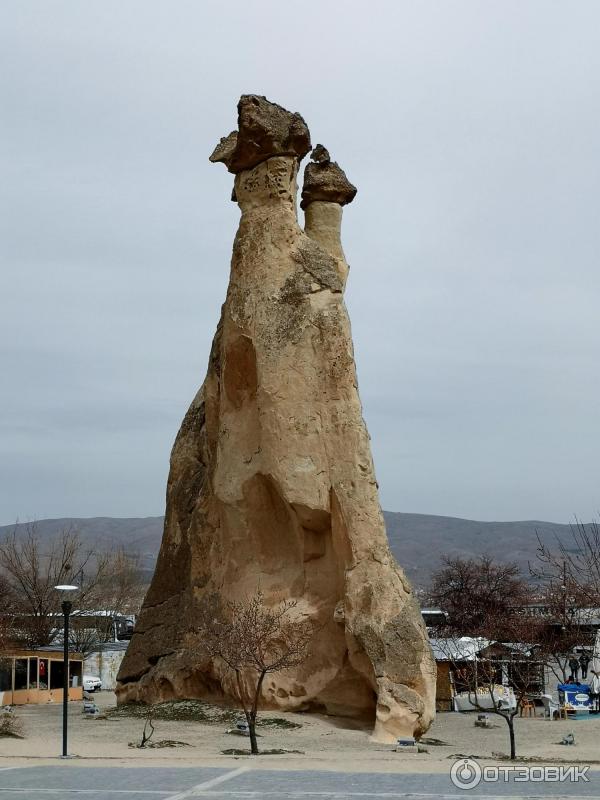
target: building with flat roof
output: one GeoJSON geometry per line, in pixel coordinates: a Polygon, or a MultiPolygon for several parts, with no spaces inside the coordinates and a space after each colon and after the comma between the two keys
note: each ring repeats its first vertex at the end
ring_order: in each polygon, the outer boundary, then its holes
{"type": "MultiPolygon", "coordinates": [[[[64,666],[62,647],[50,647],[30,649],[14,648],[0,655],[0,705],[18,705],[59,702],[63,701],[63,688],[64,666]]],[[[68,694],[69,700],[82,700],[83,657],[79,654],[69,653],[69,684],[68,694]]]]}

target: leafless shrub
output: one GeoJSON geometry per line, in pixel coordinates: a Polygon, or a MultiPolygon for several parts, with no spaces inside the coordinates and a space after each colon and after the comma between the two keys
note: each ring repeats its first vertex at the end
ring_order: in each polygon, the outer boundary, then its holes
{"type": "Polygon", "coordinates": [[[12,710],[0,710],[0,737],[24,738],[24,729],[22,721],[12,710]]]}
{"type": "Polygon", "coordinates": [[[293,615],[298,603],[293,600],[285,601],[274,607],[268,607],[259,588],[254,595],[243,601],[230,602],[224,605],[214,596],[202,612],[192,642],[199,654],[223,661],[235,674],[238,697],[248,724],[252,754],[258,754],[256,731],[256,721],[262,685],[267,674],[280,672],[303,663],[307,657],[314,630],[312,623],[305,619],[295,619],[293,615]],[[252,690],[247,690],[247,677],[253,675],[252,690]]]}
{"type": "Polygon", "coordinates": [[[152,718],[153,718],[153,710],[151,706],[147,713],[141,740],[139,747],[144,748],[152,737],[155,731],[152,718]]]}

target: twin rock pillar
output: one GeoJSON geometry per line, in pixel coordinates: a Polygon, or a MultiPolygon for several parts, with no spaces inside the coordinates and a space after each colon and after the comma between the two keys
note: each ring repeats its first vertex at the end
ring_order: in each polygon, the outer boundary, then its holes
{"type": "Polygon", "coordinates": [[[210,160],[224,162],[235,175],[234,197],[242,212],[234,244],[229,287],[210,355],[206,379],[186,414],[172,450],[163,540],[154,576],[118,678],[118,702],[195,698],[215,700],[237,696],[232,674],[219,662],[200,662],[188,644],[198,610],[217,596],[225,600],[241,599],[261,588],[267,604],[296,598],[295,614],[315,620],[318,630],[307,662],[292,670],[267,676],[262,691],[263,708],[315,711],[371,720],[376,741],[392,741],[400,735],[420,735],[428,728],[434,715],[435,666],[417,603],[388,546],[367,433],[359,400],[349,320],[343,297],[348,270],[340,239],[342,208],[357,192],[323,147],[318,145],[306,170],[302,199],[306,230],[299,228],[296,207],[298,164],[311,145],[304,119],[260,97],[248,94],[240,99],[238,129],[220,142],[210,160]]]}

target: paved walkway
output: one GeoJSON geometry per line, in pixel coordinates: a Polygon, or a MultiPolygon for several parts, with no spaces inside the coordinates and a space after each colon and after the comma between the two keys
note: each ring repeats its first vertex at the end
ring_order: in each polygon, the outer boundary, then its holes
{"type": "Polygon", "coordinates": [[[350,773],[305,771],[299,772],[262,770],[246,764],[234,769],[211,768],[127,767],[83,767],[70,765],[0,768],[0,800],[49,800],[55,798],[86,800],[185,800],[204,797],[225,800],[260,798],[267,800],[374,800],[410,798],[414,800],[469,800],[504,798],[535,800],[541,798],[584,800],[600,797],[600,772],[590,773],[590,783],[487,783],[469,791],[460,790],[453,786],[448,775],[405,773],[350,773]]]}

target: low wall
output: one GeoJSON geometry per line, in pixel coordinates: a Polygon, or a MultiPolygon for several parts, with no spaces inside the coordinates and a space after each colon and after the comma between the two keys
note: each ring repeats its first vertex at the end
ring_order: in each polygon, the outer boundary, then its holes
{"type": "Polygon", "coordinates": [[[102,650],[91,654],[84,660],[84,675],[91,675],[99,677],[102,682],[102,690],[114,690],[116,686],[116,678],[125,653],[124,649],[119,650],[102,650]]]}

